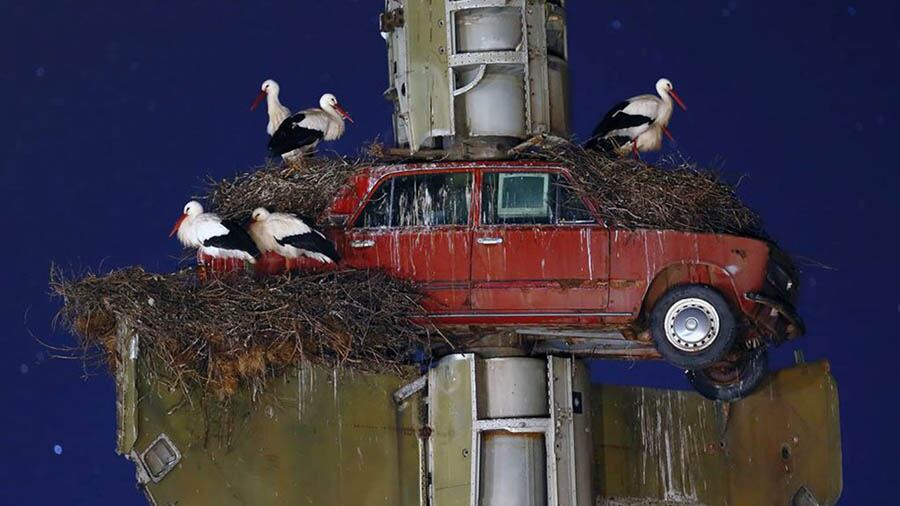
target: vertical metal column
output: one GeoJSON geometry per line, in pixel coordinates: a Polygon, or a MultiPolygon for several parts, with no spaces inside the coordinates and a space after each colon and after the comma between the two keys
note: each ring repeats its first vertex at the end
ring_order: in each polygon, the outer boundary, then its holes
{"type": "Polygon", "coordinates": [[[483,359],[468,354],[446,357],[429,373],[428,390],[430,439],[427,472],[430,479],[431,506],[588,506],[591,502],[591,446],[589,412],[585,410],[589,387],[583,365],[570,359],[551,357],[545,358],[508,357],[483,359]]]}
{"type": "Polygon", "coordinates": [[[381,29],[388,43],[391,85],[385,95],[395,103],[394,128],[398,147],[408,148],[411,154],[423,149],[442,149],[464,157],[493,156],[504,153],[506,148],[534,135],[547,134],[563,137],[569,136],[569,99],[564,0],[386,0],[386,11],[382,16],[381,29]]]}

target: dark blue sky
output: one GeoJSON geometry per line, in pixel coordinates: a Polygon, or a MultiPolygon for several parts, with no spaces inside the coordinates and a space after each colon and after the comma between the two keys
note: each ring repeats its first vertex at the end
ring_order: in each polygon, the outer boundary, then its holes
{"type": "MultiPolygon", "coordinates": [[[[49,262],[108,268],[140,263],[154,270],[171,271],[181,248],[165,235],[186,200],[198,191],[205,176],[224,177],[263,160],[266,114],[247,110],[262,80],[271,76],[281,83],[283,100],[294,109],[313,105],[323,91],[335,92],[357,121],[335,148],[347,154],[374,136],[390,139],[389,104],[380,97],[387,84],[384,44],[376,31],[381,1],[201,2],[89,2],[5,1],[0,6],[0,204],[4,221],[0,353],[0,488],[8,504],[145,504],[134,486],[133,465],[114,455],[114,390],[104,374],[87,378],[78,362],[53,360],[29,333],[59,344],[72,339],[49,325],[58,305],[46,295],[49,262]]],[[[576,134],[584,139],[604,111],[618,100],[651,90],[658,76],[671,78],[690,110],[677,111],[671,127],[685,156],[722,167],[727,179],[740,182],[739,193],[762,214],[770,231],[787,250],[833,267],[805,269],[801,312],[808,322],[808,335],[775,355],[776,363],[787,364],[792,348],[802,347],[808,359],[829,358],[840,386],[845,483],[843,504],[877,504],[896,479],[897,429],[895,374],[900,316],[896,237],[900,206],[895,137],[898,126],[897,64],[900,60],[900,7],[893,1],[575,1],[570,2],[569,43],[576,134]]],[[[631,365],[595,363],[595,376],[612,382],[686,387],[678,371],[663,364],[631,365]]]]}

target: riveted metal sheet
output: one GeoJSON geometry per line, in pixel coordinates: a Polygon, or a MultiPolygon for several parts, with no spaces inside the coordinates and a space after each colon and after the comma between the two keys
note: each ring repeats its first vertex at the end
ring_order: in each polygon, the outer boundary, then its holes
{"type": "Polygon", "coordinates": [[[180,461],[157,483],[146,483],[145,490],[158,505],[182,504],[223,506],[319,504],[338,505],[421,505],[420,480],[420,393],[398,406],[392,401],[392,393],[405,383],[398,377],[337,371],[324,367],[305,365],[298,370],[271,380],[267,390],[252,403],[248,390],[234,396],[227,411],[213,400],[203,400],[197,395],[185,399],[180,392],[172,392],[140,375],[138,415],[143,423],[135,445],[143,452],[162,431],[182,455],[180,461]]]}
{"type": "Polygon", "coordinates": [[[801,487],[806,487],[822,505],[835,505],[841,493],[841,458],[837,390],[826,361],[796,366],[773,374],[756,393],[735,404],[712,403],[694,393],[642,388],[595,385],[592,392],[595,478],[598,504],[610,506],[632,504],[687,505],[759,505],[790,506],[801,487]]]}

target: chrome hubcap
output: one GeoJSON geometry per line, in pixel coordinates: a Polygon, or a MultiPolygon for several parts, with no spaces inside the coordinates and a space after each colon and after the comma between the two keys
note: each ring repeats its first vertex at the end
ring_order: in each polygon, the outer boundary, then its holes
{"type": "Polygon", "coordinates": [[[680,350],[688,352],[696,352],[704,350],[713,343],[719,333],[719,316],[713,305],[703,299],[693,298],[679,300],[666,312],[665,323],[666,337],[671,344],[680,350]]]}

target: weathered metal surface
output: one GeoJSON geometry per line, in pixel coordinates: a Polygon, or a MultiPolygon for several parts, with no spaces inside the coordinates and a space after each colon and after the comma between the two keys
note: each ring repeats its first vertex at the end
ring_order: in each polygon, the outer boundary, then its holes
{"type": "Polygon", "coordinates": [[[563,3],[539,0],[386,0],[380,28],[388,43],[390,87],[384,95],[394,103],[394,127],[396,143],[410,152],[448,150],[458,157],[496,157],[522,138],[545,133],[563,137],[569,134],[569,110],[565,12],[563,3]]]}
{"type": "MultiPolygon", "coordinates": [[[[398,405],[392,394],[405,385],[401,378],[354,373],[309,366],[272,378],[265,394],[239,393],[225,412],[219,404],[168,389],[158,378],[147,378],[135,339],[123,326],[119,334],[120,371],[128,371],[117,376],[117,407],[120,432],[118,449],[137,464],[137,477],[152,504],[240,505],[261,504],[368,504],[421,505],[428,497],[435,506],[472,506],[480,480],[478,459],[481,435],[499,431],[515,434],[545,434],[546,455],[553,455],[558,464],[547,468],[548,480],[564,479],[571,486],[572,475],[559,460],[575,453],[577,483],[585,478],[586,445],[578,438],[593,437],[594,490],[599,504],[718,505],[791,505],[794,500],[834,505],[841,494],[841,458],[837,388],[825,362],[800,365],[774,374],[755,394],[733,405],[713,404],[692,393],[595,384],[588,393],[586,369],[577,364],[571,372],[556,364],[550,368],[552,418],[477,419],[475,355],[451,355],[429,372],[428,425],[420,410],[425,390],[414,389],[398,405]],[[161,439],[173,446],[153,453],[158,462],[145,466],[150,445],[161,439]],[[174,456],[175,466],[159,473],[174,456]]],[[[583,489],[577,486],[577,505],[584,506],[583,489]]],[[[564,491],[558,481],[554,493],[564,491]]]]}
{"type": "Polygon", "coordinates": [[[841,457],[837,389],[826,362],[799,365],[776,373],[751,396],[731,405],[709,402],[692,393],[612,386],[595,386],[593,393],[595,476],[599,504],[722,505],[791,505],[794,497],[804,485],[822,505],[836,504],[841,492],[841,457]]]}
{"type": "Polygon", "coordinates": [[[417,148],[430,139],[439,136],[453,135],[453,116],[451,96],[451,81],[448,73],[445,0],[389,0],[385,2],[387,12],[402,10],[403,24],[393,23],[391,32],[386,32],[391,87],[385,95],[395,103],[394,121],[395,138],[399,144],[407,144],[417,148]]]}
{"type": "Polygon", "coordinates": [[[469,505],[475,491],[476,476],[473,462],[477,454],[473,422],[477,417],[475,407],[475,357],[471,355],[452,355],[444,358],[439,366],[429,371],[429,393],[428,416],[430,435],[428,450],[428,467],[431,471],[430,504],[437,506],[460,506],[469,505]]]}
{"type": "Polygon", "coordinates": [[[182,454],[181,462],[157,483],[145,483],[145,489],[157,505],[281,505],[310,504],[351,505],[420,505],[420,446],[418,402],[409,400],[397,407],[390,395],[404,382],[391,376],[338,372],[322,367],[307,366],[271,381],[269,390],[252,402],[247,390],[233,399],[227,413],[213,401],[204,403],[197,397],[184,398],[180,392],[157,391],[158,384],[139,381],[141,430],[134,446],[142,452],[161,434],[165,434],[182,454]]]}

